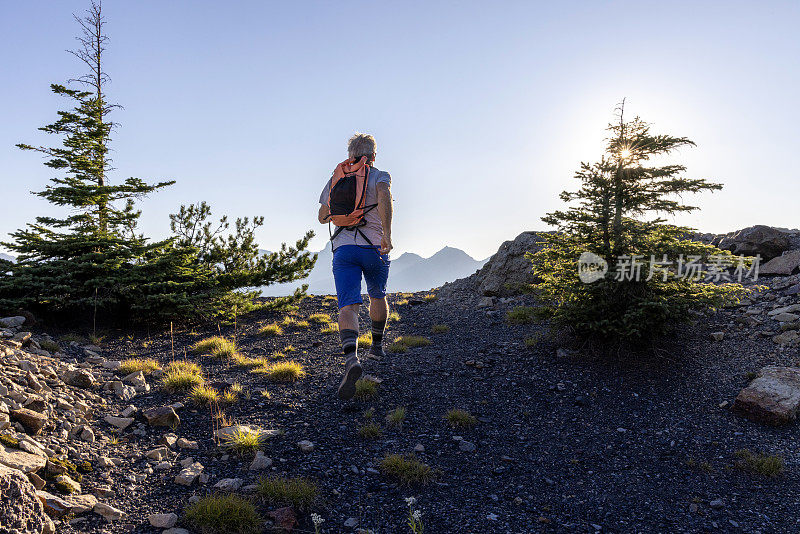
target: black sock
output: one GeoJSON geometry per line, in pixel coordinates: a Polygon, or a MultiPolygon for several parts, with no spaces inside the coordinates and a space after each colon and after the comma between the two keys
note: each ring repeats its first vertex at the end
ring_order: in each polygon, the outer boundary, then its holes
{"type": "Polygon", "coordinates": [[[342,345],[342,349],[346,359],[348,359],[356,354],[358,341],[358,331],[350,329],[344,329],[339,331],[342,345]]]}
{"type": "Polygon", "coordinates": [[[382,340],[386,325],[386,320],[382,321],[372,321],[371,331],[372,341],[372,346],[375,351],[379,353],[382,348],[382,340]]]}

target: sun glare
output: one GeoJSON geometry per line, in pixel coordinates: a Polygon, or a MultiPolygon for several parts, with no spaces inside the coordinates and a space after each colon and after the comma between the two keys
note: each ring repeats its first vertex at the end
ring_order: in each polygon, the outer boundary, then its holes
{"type": "Polygon", "coordinates": [[[625,148],[621,150],[619,154],[621,159],[626,159],[630,157],[632,153],[631,154],[631,149],[625,148]]]}

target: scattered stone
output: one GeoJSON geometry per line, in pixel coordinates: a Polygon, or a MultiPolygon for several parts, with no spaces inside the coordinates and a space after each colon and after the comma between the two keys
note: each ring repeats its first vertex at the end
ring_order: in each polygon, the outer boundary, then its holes
{"type": "Polygon", "coordinates": [[[121,430],[124,430],[134,422],[134,419],[129,417],[118,417],[107,415],[104,419],[105,422],[121,430]]]}
{"type": "Polygon", "coordinates": [[[463,452],[474,452],[476,449],[476,445],[473,443],[462,439],[462,440],[459,441],[459,450],[463,452]]]}
{"type": "Polygon", "coordinates": [[[217,482],[214,486],[215,489],[219,489],[220,491],[233,492],[239,490],[243,484],[243,480],[240,478],[225,478],[217,482]]]}
{"type": "Polygon", "coordinates": [[[254,459],[249,467],[249,470],[254,471],[259,470],[263,470],[267,469],[272,466],[273,462],[271,458],[267,457],[263,451],[257,451],[254,459]]]}
{"type": "Polygon", "coordinates": [[[178,518],[177,514],[173,513],[166,513],[164,514],[152,514],[148,516],[148,520],[151,526],[161,529],[170,529],[176,525],[178,518]]]}
{"type": "Polygon", "coordinates": [[[275,527],[282,529],[285,532],[291,532],[297,524],[297,518],[294,509],[290,507],[283,507],[268,512],[267,515],[274,523],[275,527]]]}
{"type": "Polygon", "coordinates": [[[93,510],[94,506],[99,502],[95,496],[88,494],[84,494],[82,495],[74,495],[70,496],[66,499],[71,507],[71,512],[75,514],[82,514],[93,510]]]}
{"type": "Polygon", "coordinates": [[[123,511],[106,504],[102,503],[97,503],[93,510],[96,514],[100,515],[110,522],[112,521],[121,519],[125,515],[123,511]]]}
{"type": "Polygon", "coordinates": [[[180,425],[180,418],[172,407],[168,406],[164,406],[160,407],[154,407],[144,411],[143,414],[149,425],[154,426],[176,427],[176,426],[180,425]]]}
{"type": "Polygon", "coordinates": [[[42,504],[46,514],[54,518],[59,518],[71,512],[72,510],[72,505],[62,498],[45,491],[37,490],[36,495],[42,504]]]}
{"type": "Polygon", "coordinates": [[[721,331],[717,331],[719,332],[712,332],[710,335],[711,339],[715,341],[722,341],[724,338],[725,333],[721,331]]]}
{"type": "Polygon", "coordinates": [[[179,438],[177,441],[177,446],[182,449],[195,450],[199,449],[197,441],[194,441],[183,438],[179,438]]]}
{"type": "Polygon", "coordinates": [[[716,499],[709,502],[709,506],[714,509],[721,509],[725,507],[724,503],[722,499],[716,499]]]}
{"type": "Polygon", "coordinates": [[[71,369],[66,371],[63,377],[64,382],[68,384],[79,388],[86,389],[93,387],[96,381],[92,373],[85,369],[71,369]]]}
{"type": "Polygon", "coordinates": [[[800,407],[800,368],[792,367],[769,366],[761,369],[758,377],[739,393],[734,402],[733,406],[734,410],[755,421],[775,425],[782,425],[794,420],[800,407]]]}
{"type": "Polygon", "coordinates": [[[311,452],[313,451],[315,447],[313,443],[311,441],[307,440],[302,440],[297,443],[298,448],[302,451],[305,452],[311,452]]]}
{"type": "Polygon", "coordinates": [[[175,483],[185,486],[190,486],[200,475],[203,471],[204,467],[199,462],[195,462],[181,470],[179,474],[175,478],[175,483]]]}
{"type": "Polygon", "coordinates": [[[11,420],[17,421],[22,425],[27,433],[31,435],[38,435],[47,422],[47,416],[41,413],[25,408],[10,411],[11,420]]]}
{"type": "Polygon", "coordinates": [[[0,443],[0,464],[26,473],[35,473],[47,465],[47,458],[41,455],[33,454],[17,449],[8,448],[4,445],[0,443]]]}
{"type": "Polygon", "coordinates": [[[25,322],[26,318],[23,316],[12,316],[10,317],[0,318],[0,326],[7,328],[17,328],[22,326],[25,322]]]}

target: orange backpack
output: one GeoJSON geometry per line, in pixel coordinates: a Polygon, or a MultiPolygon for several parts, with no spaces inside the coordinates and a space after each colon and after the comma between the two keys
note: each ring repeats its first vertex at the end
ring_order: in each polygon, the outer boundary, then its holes
{"type": "Polygon", "coordinates": [[[344,230],[357,231],[372,245],[368,238],[358,229],[366,224],[364,217],[370,210],[375,208],[378,204],[366,205],[366,193],[370,167],[365,156],[359,160],[349,159],[337,165],[333,173],[328,194],[328,205],[330,209],[329,221],[338,227],[331,237],[332,240],[344,230]]]}

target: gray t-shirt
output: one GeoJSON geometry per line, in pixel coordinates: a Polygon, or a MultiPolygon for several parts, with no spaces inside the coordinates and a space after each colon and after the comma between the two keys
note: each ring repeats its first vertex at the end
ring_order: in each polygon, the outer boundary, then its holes
{"type": "MultiPolygon", "coordinates": [[[[360,229],[373,245],[380,246],[383,233],[381,220],[377,208],[373,208],[366,213],[364,217],[366,222],[360,229]]],[[[391,177],[389,173],[370,166],[367,182],[365,206],[377,203],[377,183],[385,183],[391,186],[391,177]]],[[[356,245],[369,246],[369,244],[358,231],[342,230],[334,240],[332,245],[334,249],[342,245],[356,245]]],[[[320,196],[319,203],[328,206],[329,190],[331,183],[329,179],[320,196]]]]}

